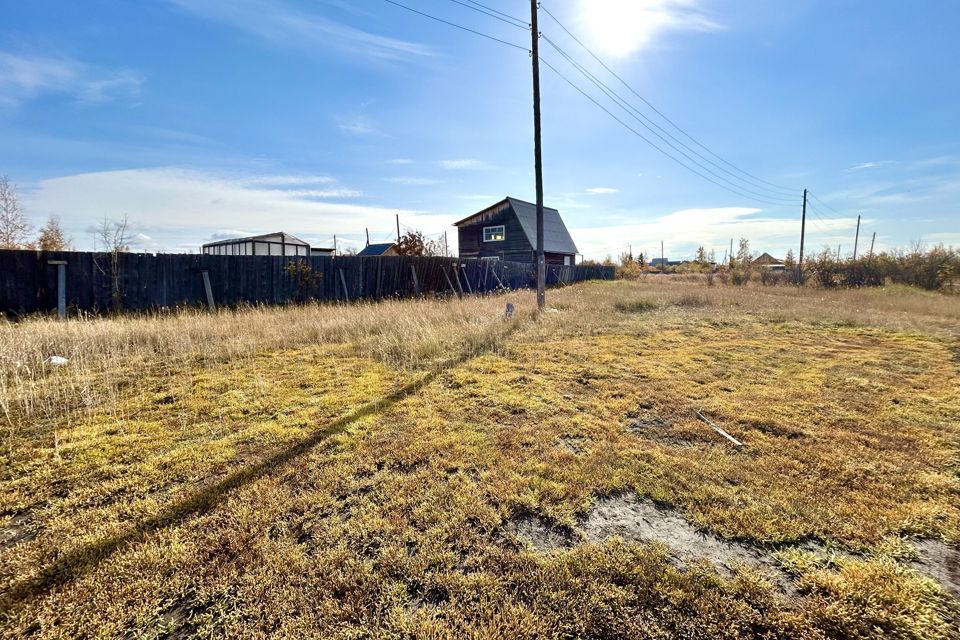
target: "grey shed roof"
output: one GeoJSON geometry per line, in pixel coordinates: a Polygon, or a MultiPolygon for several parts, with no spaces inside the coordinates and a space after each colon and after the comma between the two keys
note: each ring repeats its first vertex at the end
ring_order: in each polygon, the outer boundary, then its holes
{"type": "Polygon", "coordinates": [[[381,244],[370,244],[357,254],[359,256],[381,256],[394,246],[394,243],[383,243],[381,244]]]}
{"type": "MultiPolygon", "coordinates": [[[[544,252],[576,255],[579,252],[558,211],[552,208],[544,207],[544,252]]],[[[509,202],[519,221],[531,246],[536,247],[536,205],[516,198],[508,197],[503,201],[454,224],[458,226],[468,222],[473,218],[504,202],[509,202]]]]}

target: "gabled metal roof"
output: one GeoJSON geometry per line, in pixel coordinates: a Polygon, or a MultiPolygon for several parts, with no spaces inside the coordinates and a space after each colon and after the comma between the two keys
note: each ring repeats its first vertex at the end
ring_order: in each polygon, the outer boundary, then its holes
{"type": "Polygon", "coordinates": [[[265,241],[303,246],[310,246],[308,243],[285,232],[281,231],[249,237],[228,239],[203,244],[202,247],[211,247],[221,245],[226,245],[246,242],[265,241]],[[280,236],[280,240],[272,239],[276,236],[280,236]]]}
{"type": "Polygon", "coordinates": [[[394,243],[383,243],[379,244],[370,244],[357,254],[359,256],[380,256],[382,255],[395,246],[394,243]]]}
{"type": "MultiPolygon", "coordinates": [[[[574,255],[579,253],[575,244],[558,211],[552,208],[544,207],[544,251],[550,253],[557,253],[574,255]]],[[[531,246],[536,247],[536,205],[516,198],[508,197],[503,200],[454,224],[458,227],[467,223],[476,217],[492,209],[505,203],[509,203],[517,217],[531,246]]]]}

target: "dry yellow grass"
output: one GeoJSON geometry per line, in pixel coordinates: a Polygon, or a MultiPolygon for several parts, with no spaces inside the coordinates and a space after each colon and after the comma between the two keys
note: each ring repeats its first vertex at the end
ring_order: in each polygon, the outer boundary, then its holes
{"type": "Polygon", "coordinates": [[[557,312],[533,319],[529,294],[511,294],[520,311],[514,320],[503,319],[504,298],[245,311],[61,323],[38,321],[0,328],[6,434],[0,492],[0,587],[5,637],[594,637],[857,637],[948,638],[958,633],[958,601],[910,566],[915,538],[960,543],[960,303],[954,298],[905,290],[833,291],[733,288],[650,280],[578,285],[549,293],[557,312]],[[590,543],[580,533],[598,498],[627,492],[669,507],[705,531],[768,553],[794,578],[786,592],[760,570],[743,567],[731,576],[717,574],[708,563],[677,567],[663,547],[612,539],[590,543]],[[532,517],[568,542],[543,553],[529,547],[512,523],[532,517]],[[747,445],[737,450],[694,416],[701,409],[747,445]],[[42,365],[52,353],[71,358],[63,368],[42,365]]]}

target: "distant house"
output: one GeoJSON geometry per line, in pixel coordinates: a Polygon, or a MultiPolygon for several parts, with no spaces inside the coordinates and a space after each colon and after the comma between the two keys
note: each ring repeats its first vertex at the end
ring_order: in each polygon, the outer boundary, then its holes
{"type": "Polygon", "coordinates": [[[783,270],[787,268],[781,260],[775,258],[766,252],[761,255],[752,261],[751,265],[774,270],[783,270]]]}
{"type": "Polygon", "coordinates": [[[378,256],[395,256],[399,255],[395,243],[383,243],[381,244],[369,244],[361,251],[356,255],[365,257],[378,256]]]}
{"type": "Polygon", "coordinates": [[[330,257],[334,256],[335,252],[335,248],[328,248],[310,247],[310,253],[311,257],[330,257]]]}
{"type": "Polygon", "coordinates": [[[672,266],[679,266],[689,261],[671,261],[665,258],[654,258],[649,261],[649,266],[653,267],[672,266]]]}
{"type": "MultiPolygon", "coordinates": [[[[536,204],[508,197],[503,200],[456,223],[458,230],[460,257],[535,263],[536,241],[536,204]]],[[[544,250],[547,264],[574,265],[578,250],[557,210],[544,207],[544,250]]]]}
{"type": "Polygon", "coordinates": [[[227,239],[202,245],[201,253],[208,255],[259,256],[311,256],[311,248],[308,243],[285,232],[277,232],[268,234],[241,238],[227,239]]]}

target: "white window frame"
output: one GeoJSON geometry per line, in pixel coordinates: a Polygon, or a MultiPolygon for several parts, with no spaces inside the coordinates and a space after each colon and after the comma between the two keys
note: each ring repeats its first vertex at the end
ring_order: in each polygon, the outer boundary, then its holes
{"type": "Polygon", "coordinates": [[[500,242],[505,240],[505,225],[495,225],[493,226],[483,227],[483,242],[500,242]],[[493,231],[500,229],[500,236],[502,237],[488,239],[488,230],[492,233],[489,235],[494,235],[493,231]]]}

